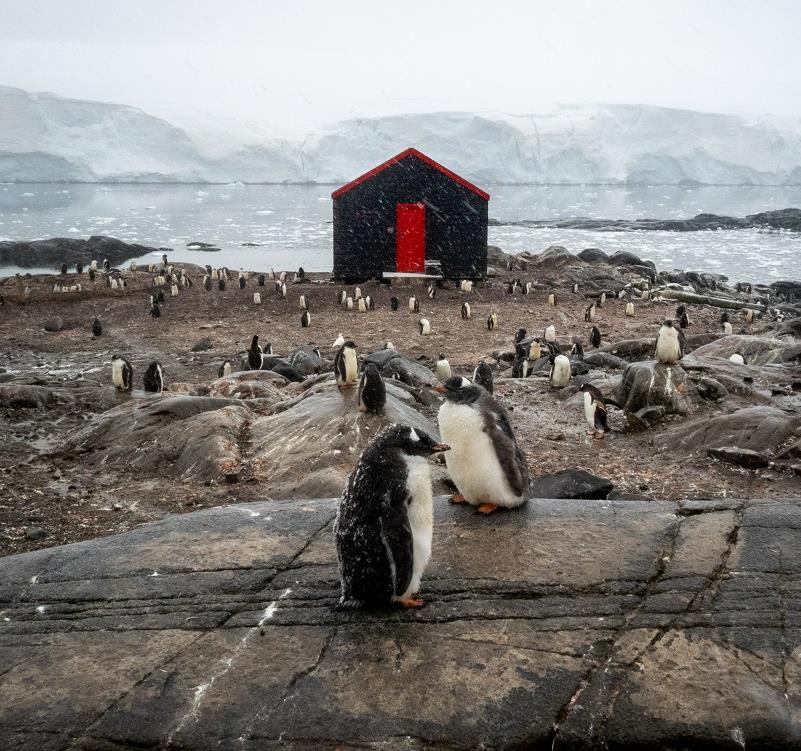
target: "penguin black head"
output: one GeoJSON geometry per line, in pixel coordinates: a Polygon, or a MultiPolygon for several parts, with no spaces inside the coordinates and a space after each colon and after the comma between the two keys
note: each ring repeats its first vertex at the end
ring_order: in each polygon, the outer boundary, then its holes
{"type": "Polygon", "coordinates": [[[462,376],[454,376],[434,388],[438,393],[443,394],[448,401],[460,404],[469,404],[477,400],[481,394],[481,387],[474,384],[462,376]]]}
{"type": "Polygon", "coordinates": [[[514,338],[514,343],[518,343],[525,338],[527,333],[526,329],[521,327],[517,331],[514,338]]]}
{"type": "Polygon", "coordinates": [[[673,326],[673,322],[671,319],[667,319],[663,321],[663,326],[670,328],[674,327],[673,326]]]}
{"type": "Polygon", "coordinates": [[[258,345],[259,338],[257,334],[252,337],[251,345],[251,349],[255,350],[258,345]]]}
{"type": "Polygon", "coordinates": [[[450,447],[444,444],[438,444],[424,431],[406,425],[394,424],[381,431],[376,438],[374,445],[379,445],[382,454],[393,449],[405,455],[426,457],[449,450],[450,447]]]}

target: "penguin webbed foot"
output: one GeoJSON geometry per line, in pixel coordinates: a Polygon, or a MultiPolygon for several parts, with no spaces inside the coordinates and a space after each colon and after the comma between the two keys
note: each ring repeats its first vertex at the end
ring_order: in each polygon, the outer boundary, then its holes
{"type": "Polygon", "coordinates": [[[420,608],[424,606],[425,602],[421,599],[413,597],[405,597],[397,600],[398,604],[405,608],[420,608]]]}
{"type": "Polygon", "coordinates": [[[487,502],[480,505],[476,508],[476,512],[485,515],[495,512],[499,507],[497,504],[487,502]]]}
{"type": "Polygon", "coordinates": [[[449,502],[453,504],[462,504],[467,502],[465,497],[460,494],[455,494],[450,496],[449,502]]]}

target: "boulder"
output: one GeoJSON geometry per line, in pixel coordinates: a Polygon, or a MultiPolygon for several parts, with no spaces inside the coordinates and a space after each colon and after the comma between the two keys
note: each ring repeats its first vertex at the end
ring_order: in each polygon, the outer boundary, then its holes
{"type": "Polygon", "coordinates": [[[435,384],[435,377],[431,370],[420,363],[405,356],[394,350],[382,350],[376,353],[372,353],[364,358],[364,362],[374,362],[385,379],[396,379],[410,386],[417,387],[435,384]]]}
{"type": "Polygon", "coordinates": [[[12,383],[2,383],[0,387],[0,407],[16,409],[25,408],[38,409],[57,404],[65,404],[71,402],[71,397],[62,391],[43,386],[12,383]]]}
{"type": "Polygon", "coordinates": [[[667,413],[689,414],[693,409],[693,399],[695,395],[695,388],[684,370],[679,364],[669,365],[654,361],[645,361],[629,364],[624,371],[616,401],[628,412],[637,412],[646,407],[662,406],[667,413]]]}
{"type": "Polygon", "coordinates": [[[607,263],[616,266],[623,266],[621,265],[646,267],[655,273],[656,269],[655,264],[651,261],[641,259],[633,253],[626,251],[618,251],[607,258],[607,263]]]}
{"type": "Polygon", "coordinates": [[[190,350],[192,352],[200,352],[207,351],[213,348],[213,343],[209,337],[204,337],[193,345],[190,350]]]}
{"type": "Polygon", "coordinates": [[[594,264],[595,263],[607,263],[609,258],[607,254],[601,250],[596,248],[587,248],[578,253],[577,257],[586,263],[594,264]]]}
{"type": "Polygon", "coordinates": [[[669,432],[656,437],[655,443],[658,447],[671,451],[693,452],[700,450],[706,452],[712,448],[735,448],[770,454],[775,451],[801,427],[801,418],[786,413],[774,407],[760,405],[737,410],[729,414],[712,418],[706,417],[689,422],[673,429],[669,432]]]}
{"type": "Polygon", "coordinates": [[[709,448],[706,453],[711,457],[725,462],[734,464],[749,469],[755,469],[767,467],[770,463],[770,459],[766,453],[748,449],[744,449],[734,446],[726,446],[718,448],[709,448]]]}
{"type": "Polygon", "coordinates": [[[762,365],[772,363],[782,362],[784,352],[791,346],[786,342],[779,339],[757,336],[735,334],[718,338],[714,341],[699,347],[692,352],[696,358],[709,357],[716,357],[728,360],[732,354],[737,353],[742,355],[747,365],[762,365]]]}
{"type": "Polygon", "coordinates": [[[27,268],[59,265],[63,263],[73,266],[78,262],[82,262],[87,268],[90,261],[108,259],[112,265],[118,265],[126,260],[156,253],[161,249],[135,244],[129,244],[115,238],[103,236],[92,236],[88,240],[72,238],[54,238],[29,242],[19,241],[0,241],[0,266],[16,266],[27,268]]]}
{"type": "Polygon", "coordinates": [[[556,473],[541,476],[533,480],[530,487],[530,497],[537,498],[572,499],[599,500],[605,499],[613,489],[613,482],[594,475],[584,470],[576,468],[569,468],[556,473]]]}
{"type": "Polygon", "coordinates": [[[585,355],[584,360],[590,367],[602,369],[624,369],[628,363],[623,359],[610,353],[602,351],[596,351],[585,355]]]}
{"type": "Polygon", "coordinates": [[[641,360],[645,358],[653,357],[655,349],[656,337],[638,339],[624,340],[602,346],[597,352],[608,353],[624,360],[630,361],[641,360]]]}
{"type": "Polygon", "coordinates": [[[43,324],[43,329],[47,332],[53,333],[61,331],[64,327],[63,319],[57,317],[46,320],[43,324]]]}
{"type": "Polygon", "coordinates": [[[301,345],[288,356],[289,365],[305,376],[320,373],[323,363],[319,349],[309,345],[301,345]]]}

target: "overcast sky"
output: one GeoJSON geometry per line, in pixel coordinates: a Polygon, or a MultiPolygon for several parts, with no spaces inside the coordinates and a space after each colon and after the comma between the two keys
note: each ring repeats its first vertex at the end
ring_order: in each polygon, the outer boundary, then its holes
{"type": "Polygon", "coordinates": [[[214,114],[266,125],[277,134],[298,136],[338,119],[409,112],[453,110],[521,113],[542,112],[555,102],[615,102],[644,103],[714,111],[772,113],[801,117],[801,0],[640,0],[629,2],[573,1],[408,0],[390,3],[379,0],[251,0],[0,0],[0,84],[76,97],[132,104],[158,116],[214,114]]]}

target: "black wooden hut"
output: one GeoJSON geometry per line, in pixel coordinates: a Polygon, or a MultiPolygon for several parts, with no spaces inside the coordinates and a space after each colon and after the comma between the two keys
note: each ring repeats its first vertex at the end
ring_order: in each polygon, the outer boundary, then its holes
{"type": "Polygon", "coordinates": [[[335,277],[349,284],[373,278],[383,279],[388,274],[429,274],[447,279],[480,279],[486,277],[487,261],[488,194],[415,149],[409,148],[333,192],[333,268],[335,277]]]}

